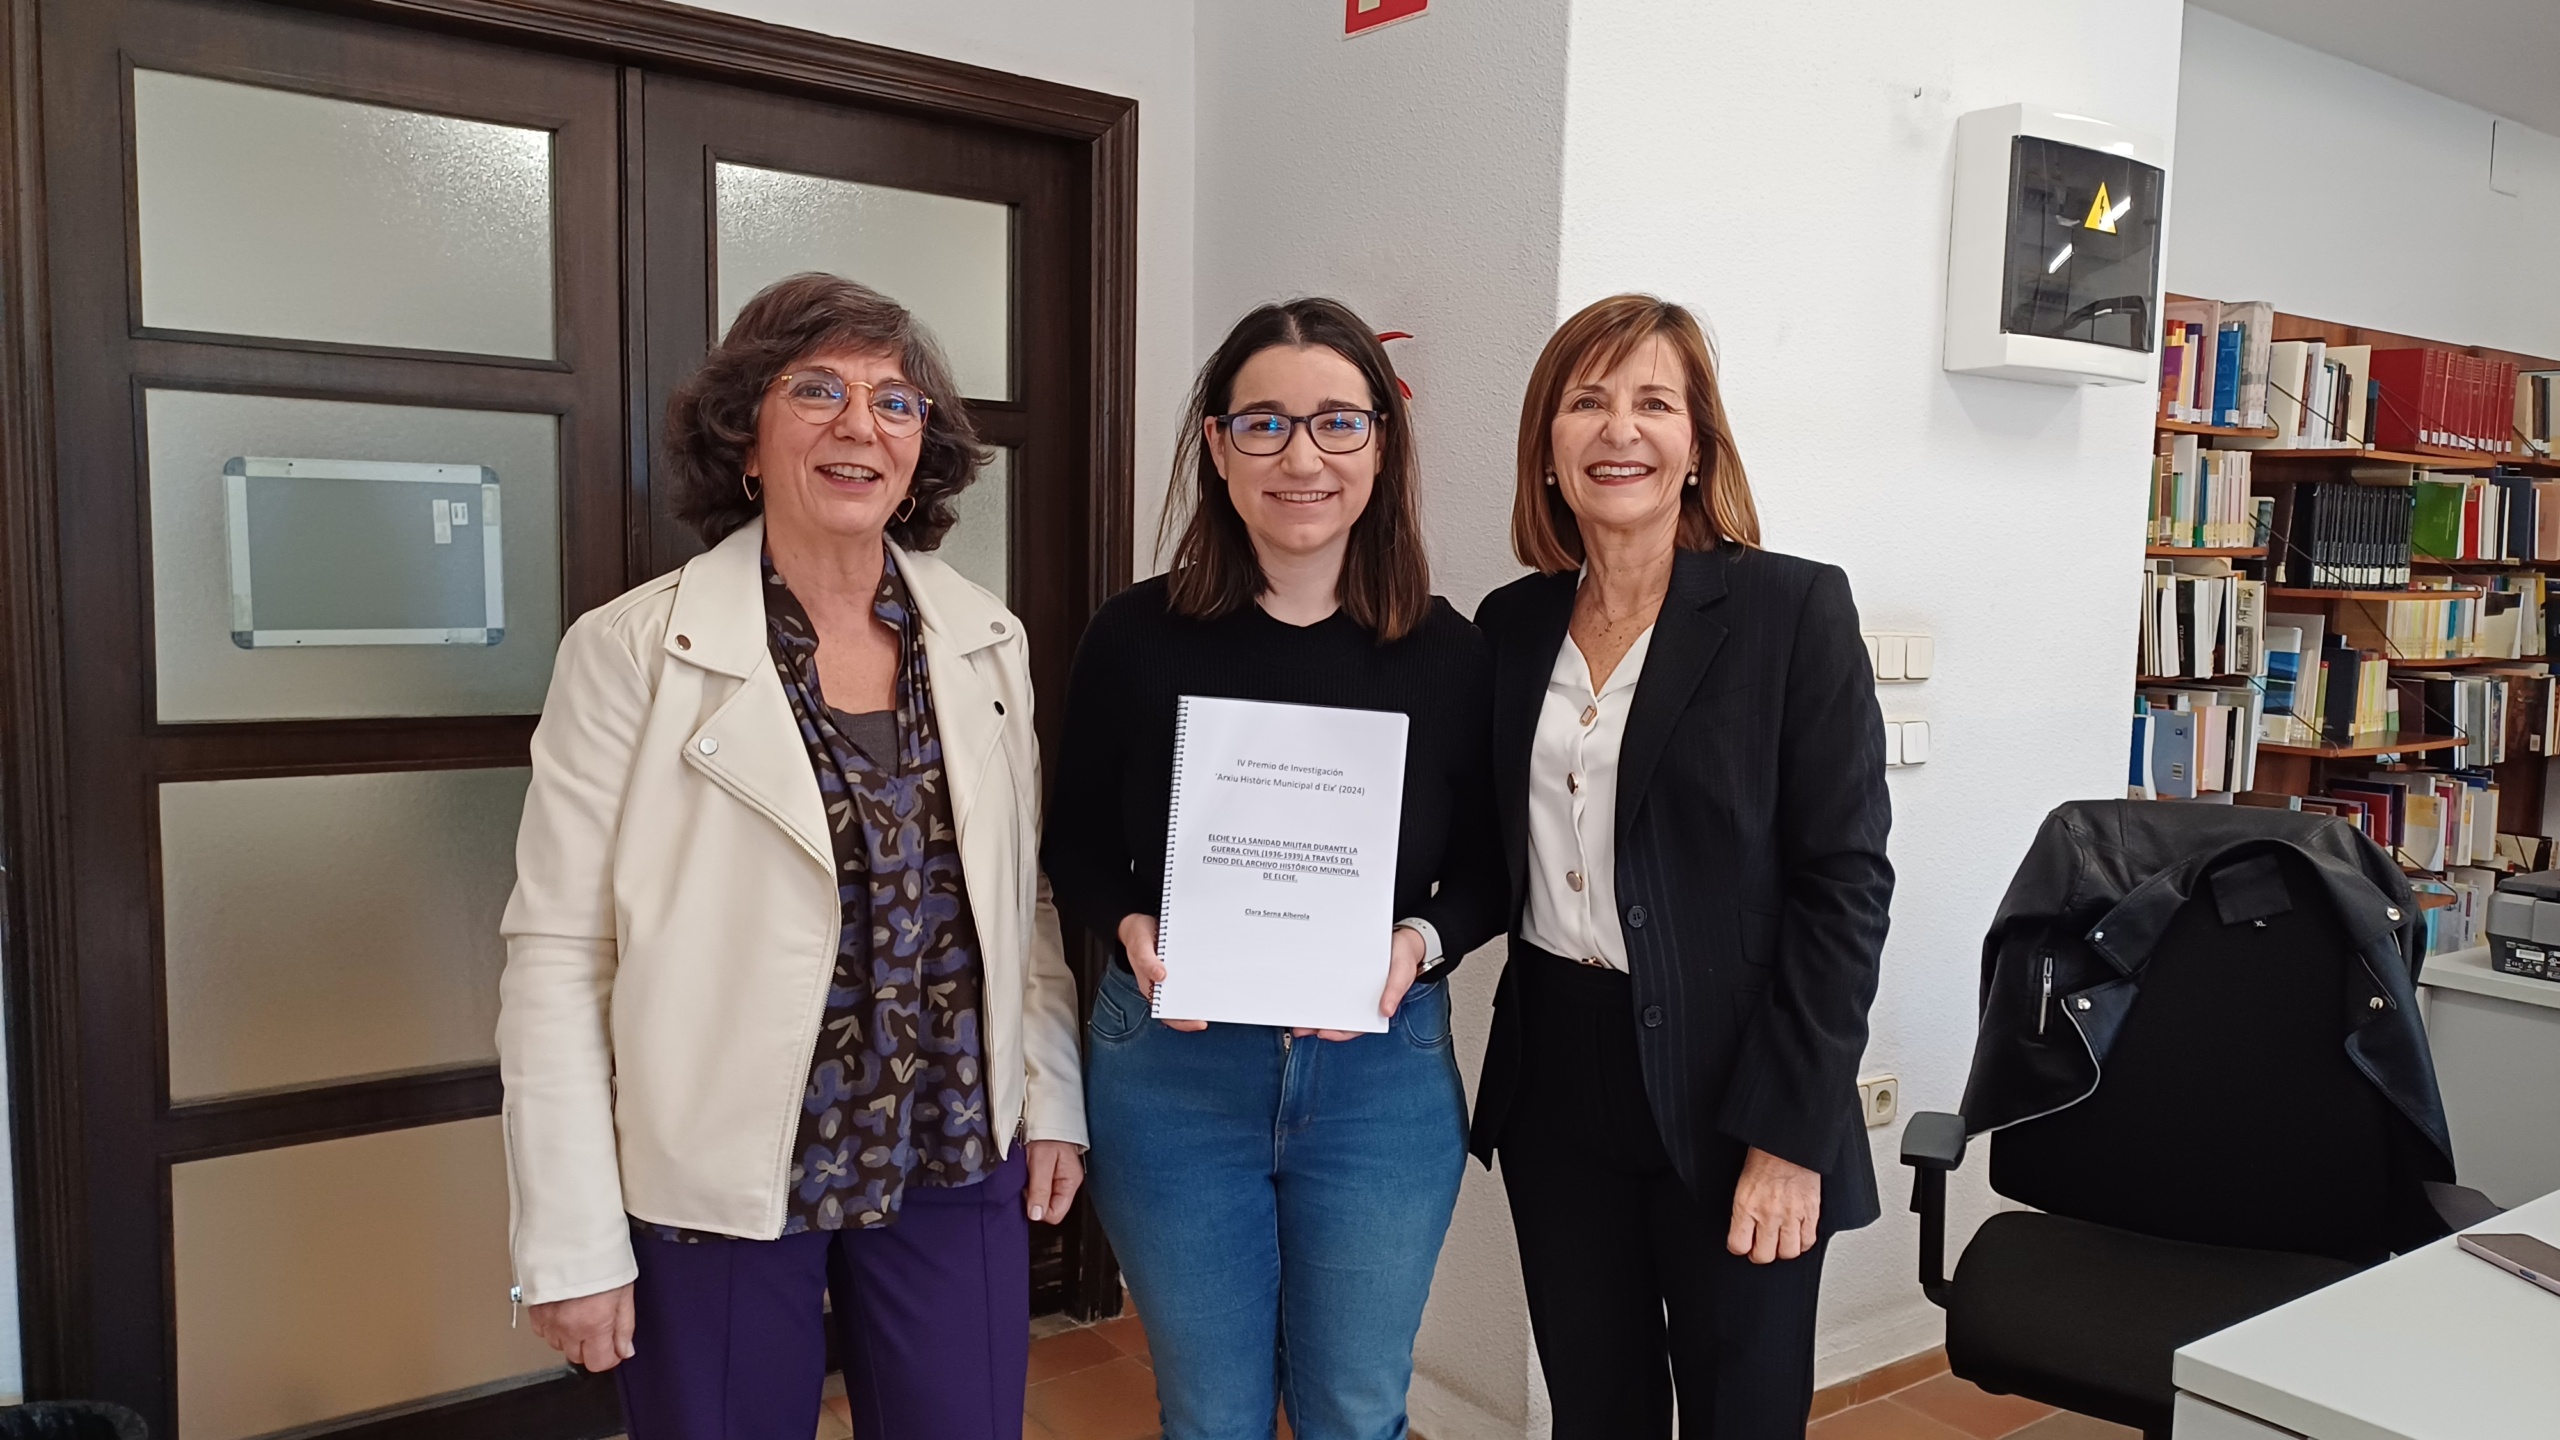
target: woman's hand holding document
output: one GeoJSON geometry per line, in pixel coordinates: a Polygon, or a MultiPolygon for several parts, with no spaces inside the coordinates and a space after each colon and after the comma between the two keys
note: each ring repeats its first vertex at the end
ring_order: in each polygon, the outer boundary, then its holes
{"type": "MultiPolygon", "coordinates": [[[[1381,1000],[1392,972],[1393,900],[1408,721],[1399,713],[1184,696],[1180,703],[1173,776],[1173,810],[1158,933],[1153,938],[1164,976],[1154,991],[1154,1013],[1163,1020],[1265,1024],[1302,1031],[1381,1032],[1388,1027],[1381,1000]]],[[[1140,953],[1123,933],[1135,966],[1140,953]]]]}

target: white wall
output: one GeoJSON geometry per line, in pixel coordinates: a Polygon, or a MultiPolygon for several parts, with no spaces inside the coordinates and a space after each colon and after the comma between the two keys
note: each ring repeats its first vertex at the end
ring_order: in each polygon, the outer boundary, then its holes
{"type": "MultiPolygon", "coordinates": [[[[2492,114],[2192,7],[2186,21],[2168,265],[2169,289],[2215,299],[2270,299],[2280,310],[2443,341],[2560,357],[2560,160],[2532,167],[2521,197],[2490,190],[2492,114]]],[[[2536,135],[2541,151],[2560,156],[2560,140],[2536,135]]]]}
{"type": "MultiPolygon", "coordinates": [[[[1845,566],[1869,628],[1922,630],[1937,637],[1936,678],[1883,693],[1888,716],[1931,720],[1933,753],[1926,767],[1894,773],[1896,901],[1866,1069],[1901,1076],[1903,1110],[1956,1108],[1971,1054],[1980,937],[2037,823],[2060,800],[2120,795],[2152,400],[2146,386],[2076,390],[1946,374],[1940,360],[1953,120],[1969,110],[2027,100],[2171,135],[2176,115],[2181,14],[2177,0],[1845,0],[1822,6],[1699,5],[1678,0],[1613,0],[1574,7],[1560,309],[1624,288],[1651,289],[1696,307],[1722,340],[1726,394],[1772,547],[1845,566]]],[[[1939,1342],[1942,1319],[1914,1285],[1916,1233],[1893,1127],[1872,1132],[1885,1218],[1837,1241],[1826,1274],[1817,1374],[1827,1384],[1939,1342]]],[[[1951,1254],[1990,1204],[1979,1162],[1960,1173],[1951,1254]]]]}
{"type": "Polygon", "coordinates": [[[906,0],[690,0],[705,8],[1133,98],[1139,102],[1138,328],[1135,505],[1141,539],[1138,574],[1151,573],[1145,548],[1170,460],[1172,428],[1192,368],[1194,91],[1192,0],[1112,0],[1107,4],[1065,4],[1044,0],[971,0],[967,3],[921,4],[906,0]]]}

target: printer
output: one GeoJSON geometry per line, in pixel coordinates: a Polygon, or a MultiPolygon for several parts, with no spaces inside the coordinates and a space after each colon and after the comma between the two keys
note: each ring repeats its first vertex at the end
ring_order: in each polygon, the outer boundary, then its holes
{"type": "Polygon", "coordinates": [[[2499,972],[2560,983],[2560,869],[2509,876],[2500,882],[2491,898],[2486,928],[2492,968],[2499,972]]]}

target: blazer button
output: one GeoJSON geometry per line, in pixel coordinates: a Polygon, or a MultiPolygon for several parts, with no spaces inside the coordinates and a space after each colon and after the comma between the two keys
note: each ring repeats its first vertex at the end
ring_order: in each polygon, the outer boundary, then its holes
{"type": "Polygon", "coordinates": [[[1002,717],[1006,712],[1003,703],[999,700],[993,702],[995,713],[1002,717]]]}
{"type": "Polygon", "coordinates": [[[1000,621],[991,621],[990,625],[990,629],[992,633],[999,635],[1006,633],[1006,626],[1000,621]]]}
{"type": "Polygon", "coordinates": [[[1663,1022],[1663,1011],[1659,1005],[1648,1005],[1642,1013],[1642,1022],[1648,1028],[1659,1028],[1663,1022]]]}
{"type": "Polygon", "coordinates": [[[1626,919],[1629,927],[1640,929],[1644,926],[1648,918],[1646,909],[1641,904],[1628,908],[1626,919]]]}
{"type": "Polygon", "coordinates": [[[717,739],[706,736],[697,741],[697,747],[700,753],[706,756],[716,755],[719,747],[717,739]]]}
{"type": "Polygon", "coordinates": [[[687,635],[679,633],[675,637],[676,645],[683,650],[690,650],[692,643],[687,635]]]}

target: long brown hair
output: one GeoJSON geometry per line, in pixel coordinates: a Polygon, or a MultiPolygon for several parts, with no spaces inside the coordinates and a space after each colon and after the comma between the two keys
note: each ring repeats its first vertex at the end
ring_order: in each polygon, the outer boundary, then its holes
{"type": "Polygon", "coordinates": [[[909,552],[932,551],[958,518],[954,502],[988,459],[938,343],[911,312],[878,291],[835,275],[807,271],[772,283],[747,302],[697,370],[677,386],[668,403],[663,450],[677,518],[691,525],[707,546],[716,544],[763,512],[741,483],[747,455],[756,441],[759,412],[776,378],[806,356],[833,350],[893,353],[905,377],[932,400],[909,493],[914,503],[906,518],[889,524],[887,534],[909,552]]]}
{"type": "Polygon", "coordinates": [[[1714,349],[1691,311],[1651,295],[1620,294],[1595,302],[1565,321],[1550,339],[1535,365],[1523,400],[1511,534],[1514,554],[1524,564],[1549,575],[1578,567],[1585,556],[1579,525],[1559,488],[1544,483],[1553,465],[1552,426],[1566,391],[1579,379],[1611,370],[1652,337],[1663,336],[1682,360],[1686,375],[1686,400],[1699,453],[1698,486],[1681,486],[1676,544],[1680,549],[1709,550],[1720,540],[1755,549],[1762,544],[1756,508],[1720,393],[1714,349]]]}
{"type": "Polygon", "coordinates": [[[1225,616],[1257,602],[1267,584],[1248,532],[1207,449],[1203,433],[1208,418],[1229,412],[1236,375],[1254,355],[1274,347],[1331,349],[1360,370],[1380,419],[1373,442],[1380,447],[1378,473],[1367,505],[1350,532],[1339,590],[1343,610],[1382,644],[1401,639],[1420,623],[1430,605],[1430,580],[1418,513],[1416,460],[1410,413],[1391,363],[1371,328],[1340,301],[1304,298],[1258,308],[1239,320],[1203,368],[1185,407],[1168,502],[1158,531],[1159,554],[1182,516],[1168,580],[1170,608],[1177,614],[1201,619],[1225,616]]]}

